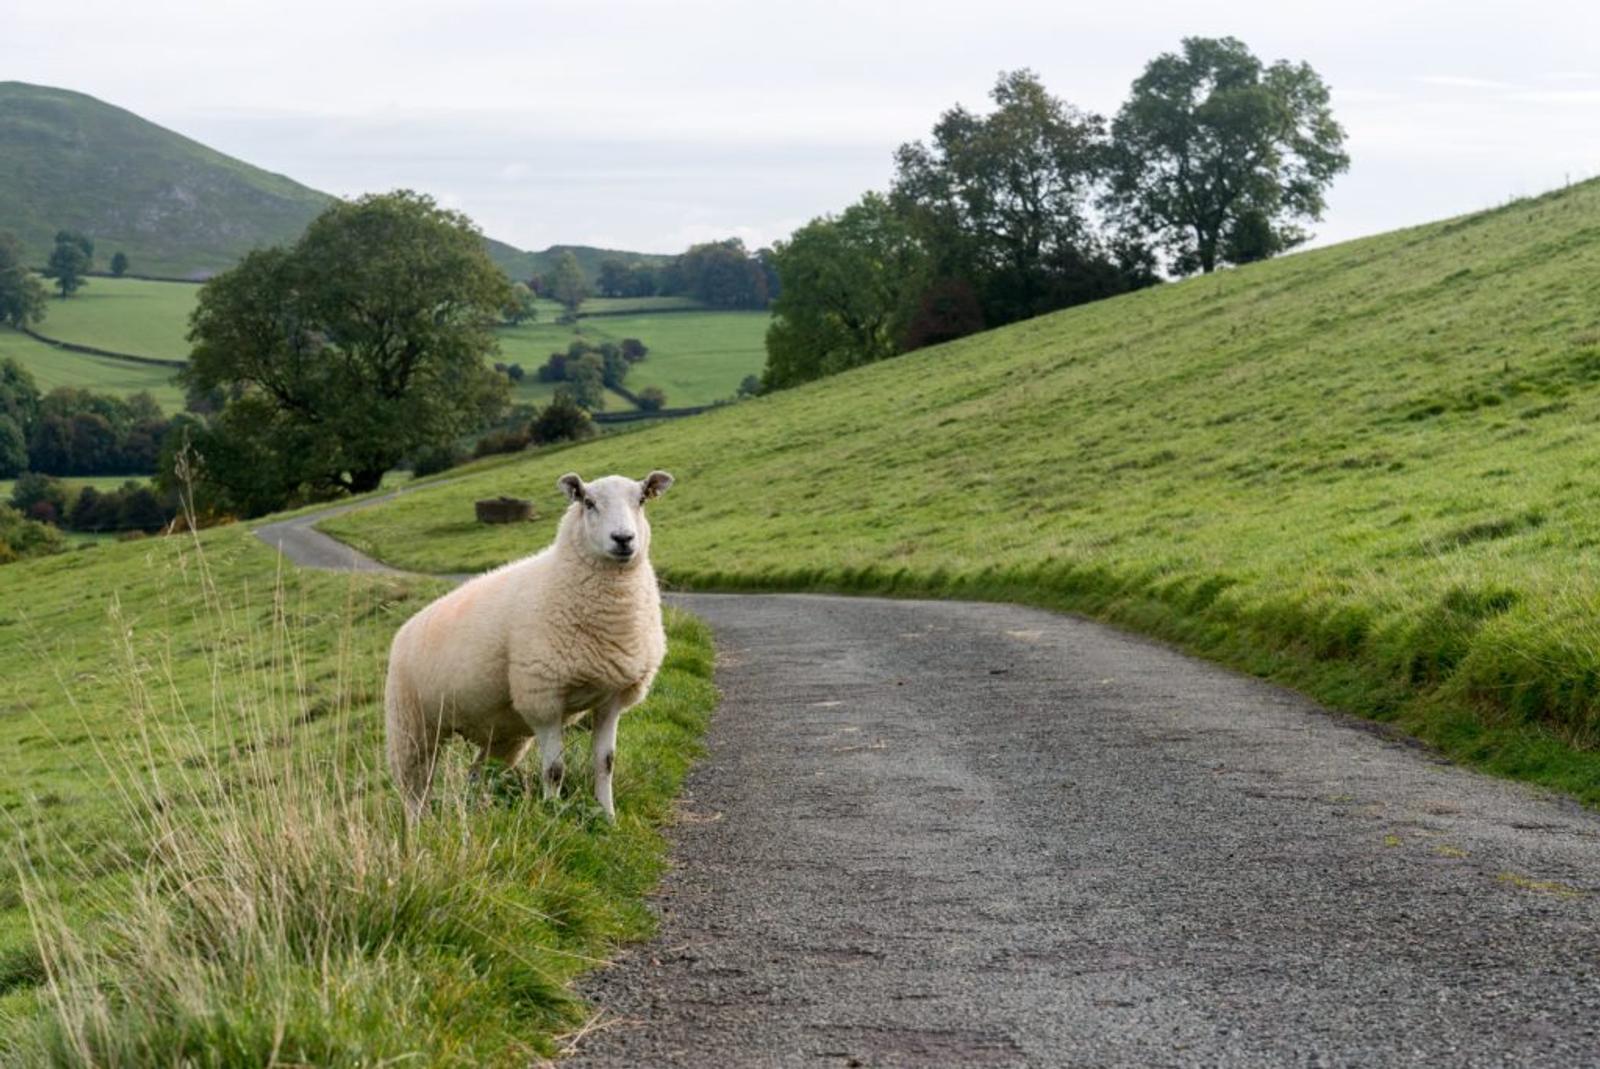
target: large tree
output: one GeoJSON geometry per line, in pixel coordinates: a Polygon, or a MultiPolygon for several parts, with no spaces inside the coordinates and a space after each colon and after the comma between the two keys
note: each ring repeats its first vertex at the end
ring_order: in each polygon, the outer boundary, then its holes
{"type": "Polygon", "coordinates": [[[335,205],[316,219],[294,247],[259,250],[203,286],[191,323],[192,360],[179,377],[192,394],[220,395],[225,403],[206,428],[192,430],[217,507],[255,513],[294,498],[371,490],[401,458],[479,427],[504,407],[507,384],[484,363],[496,348],[492,327],[511,298],[511,286],[484,253],[480,233],[465,216],[439,207],[427,196],[401,191],[335,205]]]}
{"type": "Polygon", "coordinates": [[[590,296],[590,289],[581,266],[574,253],[569,250],[563,252],[558,259],[549,282],[551,296],[564,307],[568,318],[575,320],[581,303],[590,296]]]}
{"type": "Polygon", "coordinates": [[[2,233],[0,237],[0,322],[20,329],[42,320],[45,314],[47,294],[43,286],[25,266],[19,244],[11,233],[2,233]]]}
{"type": "Polygon", "coordinates": [[[1049,94],[1032,71],[1020,70],[1002,74],[991,93],[996,109],[984,116],[958,106],[945,113],[934,127],[931,141],[907,143],[897,151],[893,201],[912,220],[930,253],[936,278],[966,282],[974,289],[991,326],[1006,323],[1129,288],[1095,226],[1091,207],[1104,179],[1107,156],[1104,121],[1049,94]]]}
{"type": "Polygon", "coordinates": [[[1149,63],[1112,126],[1115,162],[1112,196],[1106,202],[1128,227],[1156,237],[1169,255],[1171,268],[1180,274],[1263,258],[1307,240],[1296,220],[1320,220],[1327,185],[1350,164],[1342,149],[1344,133],[1331,114],[1328,88],[1309,65],[1279,61],[1266,68],[1237,38],[1185,38],[1180,53],[1165,53],[1149,63]]]}
{"type": "Polygon", "coordinates": [[[55,244],[44,273],[46,277],[55,280],[62,298],[69,297],[78,289],[87,284],[86,275],[92,267],[94,246],[92,240],[77,232],[62,230],[55,235],[55,244]]]}
{"type": "Polygon", "coordinates": [[[766,388],[784,388],[899,353],[905,325],[924,283],[925,256],[904,220],[880,194],[869,193],[838,216],[815,219],[775,246],[770,257],[782,284],[772,307],[774,318],[767,335],[767,362],[763,381],[766,388]]]}

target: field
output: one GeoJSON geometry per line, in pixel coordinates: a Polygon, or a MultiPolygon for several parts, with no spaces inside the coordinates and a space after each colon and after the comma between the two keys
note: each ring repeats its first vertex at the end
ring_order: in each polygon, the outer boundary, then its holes
{"type": "MultiPolygon", "coordinates": [[[[500,363],[522,363],[528,377],[512,391],[515,402],[545,404],[556,386],[537,382],[533,372],[554,351],[563,350],[578,336],[598,342],[637,336],[651,349],[649,358],[631,371],[627,386],[634,391],[654,385],[666,391],[669,407],[701,405],[732,396],[743,377],[762,371],[768,313],[708,311],[683,298],[596,299],[584,303],[585,317],[575,326],[556,323],[561,308],[552,301],[539,301],[539,321],[500,330],[500,363]]],[[[46,337],[113,351],[166,359],[186,359],[189,345],[184,339],[198,286],[128,279],[95,278],[71,300],[50,300],[47,318],[37,329],[46,337]]],[[[182,408],[182,393],[168,383],[168,369],[59,351],[10,330],[0,329],[0,357],[12,356],[30,368],[43,386],[77,385],[123,393],[149,388],[169,412],[182,408]]],[[[628,411],[634,407],[620,395],[610,394],[606,411],[628,411]]]]}
{"type": "Polygon", "coordinates": [[[206,532],[202,552],[186,537],[98,545],[0,568],[0,647],[10,652],[0,688],[0,798],[7,863],[0,871],[0,1064],[372,1064],[410,1058],[427,1065],[526,1065],[584,1018],[566,983],[619,939],[644,935],[652,923],[642,899],[662,865],[661,824],[712,703],[709,636],[693,619],[672,616],[669,661],[648,704],[628,715],[620,731],[617,826],[604,825],[586,794],[587,734],[569,732],[570,797],[557,805],[523,800],[513,778],[492,775],[476,789],[464,782],[464,748],[451,753],[440,814],[408,843],[381,759],[381,667],[396,624],[445,587],[436,581],[286,571],[242,526],[206,532]]]}
{"type": "MultiPolygon", "coordinates": [[[[733,396],[745,375],[759,375],[765,363],[765,333],[771,316],[765,312],[715,311],[682,311],[618,314],[581,318],[576,325],[561,325],[541,310],[541,321],[500,330],[501,362],[522,364],[528,376],[514,393],[518,401],[541,403],[553,392],[555,386],[534,381],[535,370],[555,351],[563,351],[578,336],[596,343],[637,337],[649,347],[648,358],[631,369],[624,385],[635,393],[648,386],[658,386],[665,392],[669,408],[702,405],[733,396]]],[[[622,398],[610,394],[606,411],[623,411],[633,407],[622,398]]]]}
{"type": "Polygon", "coordinates": [[[188,318],[195,305],[200,287],[192,284],[109,278],[91,278],[85,287],[67,300],[51,299],[45,320],[35,330],[49,338],[111,351],[168,360],[186,360],[190,349],[187,340],[188,318]]]}
{"type": "Polygon", "coordinates": [[[183,393],[173,381],[174,368],[75,353],[52,347],[8,327],[0,326],[0,359],[12,358],[30,371],[41,389],[46,391],[61,386],[71,386],[124,395],[142,391],[149,391],[168,414],[182,410],[184,402],[183,393]]]}
{"type": "Polygon", "coordinates": [[[1500,209],[1164,286],[1022,323],[688,420],[522,462],[325,522],[324,528],[389,562],[419,570],[470,570],[500,563],[540,539],[460,521],[476,496],[527,495],[554,514],[558,474],[670,469],[680,481],[656,508],[656,556],[668,584],[698,588],[824,589],[1004,599],[1088,612],[1299,687],[1336,706],[1395,724],[1481,765],[1600,800],[1600,589],[1593,553],[1600,540],[1600,437],[1600,184],[1590,183],[1500,209]]]}

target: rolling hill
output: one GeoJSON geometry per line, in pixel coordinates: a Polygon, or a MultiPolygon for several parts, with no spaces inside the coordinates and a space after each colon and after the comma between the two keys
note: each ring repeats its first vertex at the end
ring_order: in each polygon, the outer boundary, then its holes
{"type": "Polygon", "coordinates": [[[1591,182],[1497,210],[1305,253],[1070,309],[680,422],[527,460],[324,522],[324,529],[397,566],[439,572],[488,568],[542,544],[561,510],[553,482],[559,474],[671,469],[680,481],[656,508],[656,559],[668,584],[699,588],[831,589],[1007,599],[1088,612],[1302,688],[1342,708],[1399,724],[1451,752],[1600,801],[1600,581],[1592,561],[1600,523],[1600,183],[1591,182]],[[533,497],[546,517],[540,530],[482,527],[471,522],[471,501],[503,492],[533,497]]]}
{"type": "MultiPolygon", "coordinates": [[[[96,243],[97,264],[103,268],[116,250],[128,254],[134,273],[155,277],[202,278],[228,267],[252,248],[294,241],[311,219],[332,201],[332,196],[223,154],[124,110],[76,91],[0,81],[0,230],[16,234],[30,258],[43,265],[57,229],[74,229],[89,235],[96,243]]],[[[489,256],[517,279],[551,267],[561,252],[571,248],[592,278],[605,256],[653,262],[667,258],[579,246],[558,246],[532,253],[488,238],[489,256]]],[[[380,176],[373,176],[374,189],[388,188],[380,176]]]]}

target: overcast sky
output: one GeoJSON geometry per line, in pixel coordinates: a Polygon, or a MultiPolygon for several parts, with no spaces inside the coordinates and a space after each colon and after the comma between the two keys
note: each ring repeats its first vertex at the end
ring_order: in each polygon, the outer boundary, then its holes
{"type": "Polygon", "coordinates": [[[10,1],[0,45],[0,77],[85,91],[252,163],[341,196],[411,186],[469,213],[489,234],[527,249],[568,242],[671,253],[694,241],[733,235],[760,246],[890,180],[893,148],[926,135],[939,113],[957,102],[980,110],[999,71],[1030,66],[1054,93],[1087,110],[1113,114],[1146,61],[1190,35],[1239,36],[1264,60],[1306,60],[1328,81],[1353,165],[1333,186],[1319,244],[1427,221],[1600,174],[1600,2],[1412,2],[1395,0],[1076,3],[993,0],[779,4],[709,0],[609,3],[460,0],[450,3],[279,0],[269,3],[80,0],[64,3],[10,1]]]}

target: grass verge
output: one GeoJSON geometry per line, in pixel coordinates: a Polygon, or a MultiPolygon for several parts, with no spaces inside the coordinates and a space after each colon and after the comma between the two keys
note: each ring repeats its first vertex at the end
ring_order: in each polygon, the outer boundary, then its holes
{"type": "Polygon", "coordinates": [[[562,473],[673,471],[679,480],[655,510],[654,560],[667,581],[702,589],[828,590],[1003,599],[1088,613],[1300,688],[1336,707],[1398,724],[1456,756],[1600,803],[1600,591],[1596,421],[1600,419],[1600,181],[1493,211],[1170,284],[1013,325],[661,427],[496,469],[323,523],[326,531],[395,566],[442,572],[479,570],[543,543],[561,507],[553,481],[562,473]],[[472,522],[471,500],[503,493],[533,498],[547,517],[530,527],[487,528],[472,522]]]}
{"type": "Polygon", "coordinates": [[[663,865],[662,825],[714,701],[708,631],[692,617],[669,615],[669,657],[649,701],[623,720],[618,769],[619,824],[607,825],[584,794],[585,740],[573,731],[567,762],[579,772],[567,798],[551,805],[523,795],[520,778],[502,771],[468,784],[465,748],[451,747],[436,815],[408,840],[381,759],[381,664],[393,626],[444,588],[434,580],[280,572],[277,560],[241,530],[218,529],[199,539],[100,546],[4,569],[0,637],[18,655],[0,702],[0,807],[15,862],[0,873],[0,1065],[521,1065],[559,1051],[558,1037],[586,1018],[567,985],[619,940],[645,936],[652,922],[642,900],[663,865]]]}

